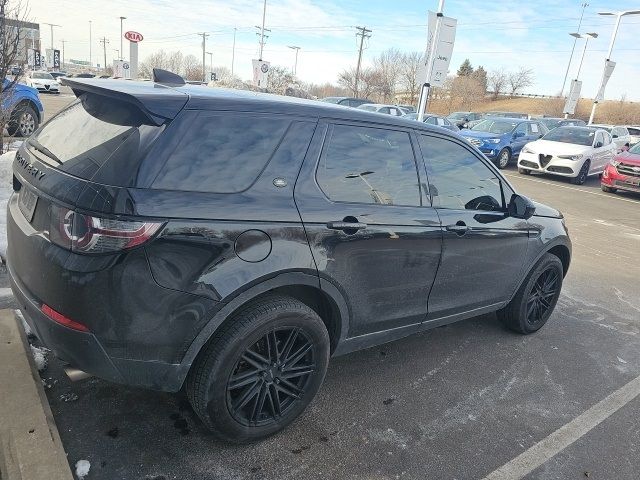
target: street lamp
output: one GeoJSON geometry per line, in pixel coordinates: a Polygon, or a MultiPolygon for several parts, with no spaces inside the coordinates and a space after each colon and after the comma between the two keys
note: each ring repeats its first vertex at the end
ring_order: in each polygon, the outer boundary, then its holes
{"type": "Polygon", "coordinates": [[[49,25],[50,27],[50,37],[51,45],[50,47],[52,51],[53,49],[53,33],[54,27],[61,27],[61,25],[43,22],[44,25],[49,25]]]}
{"type": "Polygon", "coordinates": [[[295,61],[294,66],[293,73],[294,77],[297,73],[297,67],[298,53],[301,47],[297,46],[288,46],[288,48],[295,50],[295,61]]]}
{"type": "Polygon", "coordinates": [[[120,21],[120,31],[121,29],[120,36],[120,49],[121,57],[120,55],[119,59],[122,60],[124,59],[122,58],[124,53],[123,48],[123,20],[127,18],[128,17],[121,16],[119,17],[120,21]]]}
{"type": "Polygon", "coordinates": [[[626,10],[628,11],[610,12],[599,12],[598,15],[609,16],[616,16],[616,21],[612,34],[603,72],[599,90],[595,98],[588,124],[592,124],[597,106],[599,101],[604,98],[604,92],[607,80],[608,80],[607,72],[609,69],[609,76],[612,72],[612,67],[609,66],[610,60],[618,29],[623,16],[640,14],[640,10],[626,10]]]}
{"type": "MultiPolygon", "coordinates": [[[[564,93],[565,84],[568,77],[569,72],[573,57],[576,45],[577,37],[573,34],[569,34],[575,37],[569,60],[565,74],[562,87],[560,94],[560,97],[562,97],[564,93]]],[[[589,5],[589,4],[585,2],[580,6],[582,6],[582,10],[577,30],[579,34],[582,23],[585,10],[589,5]]]]}
{"type": "Polygon", "coordinates": [[[595,39],[598,37],[598,33],[590,32],[583,35],[578,33],[571,33],[570,35],[576,38],[576,39],[580,38],[584,38],[585,42],[582,53],[575,80],[578,81],[580,73],[586,52],[589,39],[591,38],[595,39]]]}

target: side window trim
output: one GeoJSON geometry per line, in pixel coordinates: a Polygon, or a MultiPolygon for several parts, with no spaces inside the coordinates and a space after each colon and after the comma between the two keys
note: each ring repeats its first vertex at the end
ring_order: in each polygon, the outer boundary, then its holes
{"type": "MultiPolygon", "coordinates": [[[[481,163],[492,171],[500,181],[500,186],[503,208],[506,212],[508,206],[505,194],[505,185],[511,193],[515,193],[516,191],[513,187],[501,173],[497,167],[483,156],[478,156],[478,154],[456,138],[451,138],[439,135],[429,131],[421,130],[415,130],[416,135],[422,135],[426,137],[438,138],[438,139],[450,141],[455,144],[462,147],[479,160],[481,163]]],[[[420,146],[418,139],[416,138],[425,168],[427,178],[433,174],[430,167],[430,163],[420,146]]],[[[429,191],[429,198],[431,202],[433,206],[433,197],[429,191]]]]}
{"type": "Polygon", "coordinates": [[[425,206],[424,202],[422,186],[422,178],[418,164],[419,154],[419,150],[414,143],[413,130],[391,125],[326,118],[320,118],[318,122],[319,126],[324,125],[326,128],[323,134],[319,151],[313,170],[313,181],[323,196],[328,202],[340,204],[363,204],[359,202],[340,201],[331,199],[319,184],[317,177],[317,173],[322,161],[325,157],[333,132],[335,126],[339,125],[357,127],[382,129],[391,131],[404,133],[408,135],[413,155],[414,166],[417,179],[418,190],[420,205],[397,205],[375,204],[378,206],[401,208],[417,208],[425,206]]]}

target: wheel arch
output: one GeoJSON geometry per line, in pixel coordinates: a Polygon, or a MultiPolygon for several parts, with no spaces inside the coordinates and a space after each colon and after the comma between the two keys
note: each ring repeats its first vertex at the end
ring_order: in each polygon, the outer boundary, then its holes
{"type": "Polygon", "coordinates": [[[42,120],[41,116],[41,112],[38,107],[38,106],[32,99],[28,98],[24,98],[15,104],[12,110],[11,117],[20,107],[27,106],[32,108],[36,114],[38,122],[40,124],[42,120]]]}
{"type": "Polygon", "coordinates": [[[231,319],[234,313],[249,303],[272,294],[286,295],[296,299],[315,311],[324,322],[330,337],[331,353],[335,351],[340,342],[347,336],[349,316],[347,304],[339,290],[329,282],[319,279],[316,275],[300,272],[286,272],[265,280],[233,296],[204,326],[188,348],[180,364],[178,371],[178,380],[179,386],[183,384],[190,369],[200,352],[213,335],[217,331],[231,319]]]}

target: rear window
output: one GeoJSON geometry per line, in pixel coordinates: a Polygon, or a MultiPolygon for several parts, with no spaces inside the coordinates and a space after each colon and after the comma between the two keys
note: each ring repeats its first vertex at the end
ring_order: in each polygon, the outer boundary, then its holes
{"type": "Polygon", "coordinates": [[[291,120],[271,115],[263,116],[252,114],[236,114],[204,112],[192,113],[195,117],[191,122],[190,127],[160,171],[153,184],[153,188],[171,190],[193,191],[215,193],[237,193],[249,188],[266,166],[289,126],[291,120]]]}
{"type": "Polygon", "coordinates": [[[151,125],[147,117],[136,107],[128,103],[91,94],[83,94],[69,107],[61,112],[34,134],[28,142],[29,148],[39,151],[37,155],[49,164],[77,177],[103,184],[119,186],[132,186],[139,164],[153,142],[163,130],[163,126],[151,125]]]}

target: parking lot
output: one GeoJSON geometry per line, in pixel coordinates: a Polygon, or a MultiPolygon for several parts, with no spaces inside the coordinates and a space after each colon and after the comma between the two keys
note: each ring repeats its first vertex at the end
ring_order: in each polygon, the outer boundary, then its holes
{"type": "MultiPolygon", "coordinates": [[[[215,443],[192,411],[184,394],[166,394],[118,386],[94,378],[71,384],[53,358],[43,374],[51,407],[71,465],[82,458],[91,461],[90,479],[163,479],[356,478],[369,479],[414,478],[481,479],[504,465],[502,478],[517,478],[514,472],[524,473],[528,479],[637,478],[640,467],[640,428],[638,391],[623,387],[640,376],[640,269],[637,252],[640,245],[640,196],[602,193],[596,177],[579,188],[562,179],[519,175],[512,165],[505,174],[519,192],[563,211],[573,240],[573,261],[558,305],[548,325],[537,334],[526,337],[509,332],[490,314],[332,360],[324,385],[306,413],[283,433],[247,447],[215,443]],[[593,415],[588,410],[606,398],[593,415]],[[551,435],[565,425],[563,436],[551,435]],[[519,462],[510,461],[524,453],[519,462]]],[[[58,107],[48,102],[70,101],[73,97],[61,96],[45,100],[47,111],[58,107]]]]}

